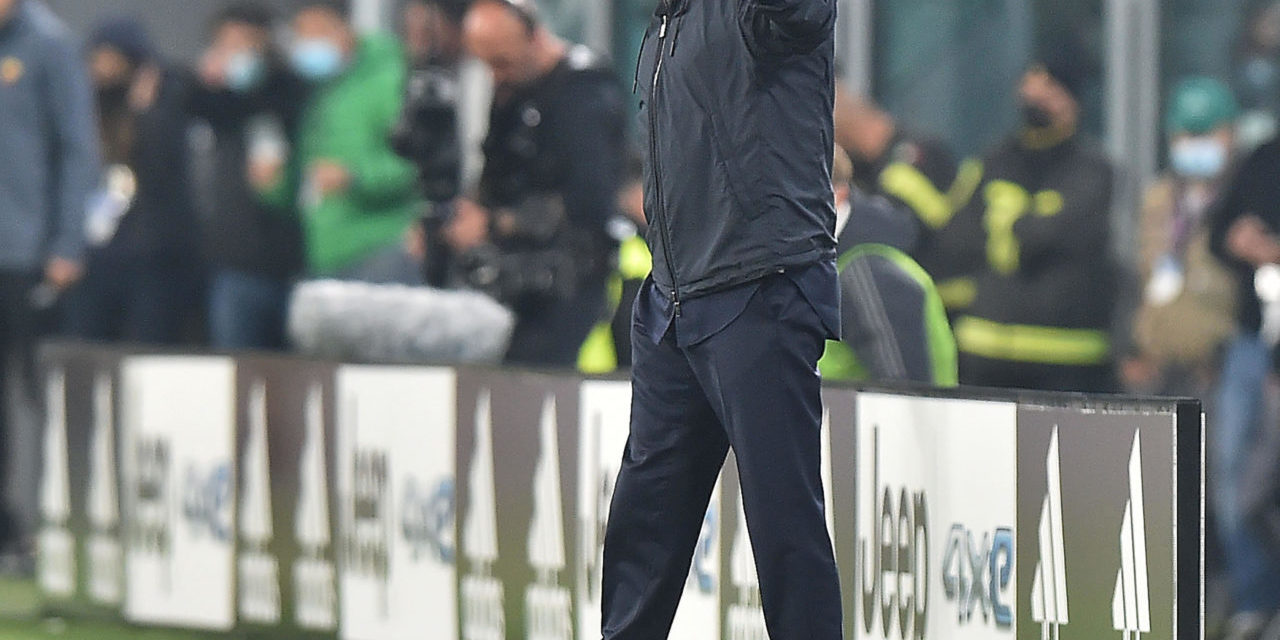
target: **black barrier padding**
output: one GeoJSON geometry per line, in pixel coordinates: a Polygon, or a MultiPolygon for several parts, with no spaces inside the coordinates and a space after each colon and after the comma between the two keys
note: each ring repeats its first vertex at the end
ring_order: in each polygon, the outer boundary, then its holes
{"type": "Polygon", "coordinates": [[[1178,640],[1201,640],[1204,636],[1204,528],[1205,519],[1204,426],[1202,406],[1198,401],[1178,402],[1176,414],[1177,426],[1177,466],[1176,473],[1178,546],[1177,557],[1177,596],[1180,607],[1176,613],[1178,640]],[[1191,607],[1180,603],[1195,603],[1191,607]]]}

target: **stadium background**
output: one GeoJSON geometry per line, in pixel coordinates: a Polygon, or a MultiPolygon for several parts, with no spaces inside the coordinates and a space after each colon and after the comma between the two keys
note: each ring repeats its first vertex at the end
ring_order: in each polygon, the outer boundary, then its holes
{"type": "MultiPolygon", "coordinates": [[[[1116,247],[1132,246],[1131,215],[1143,189],[1163,163],[1159,105],[1173,78],[1199,73],[1230,77],[1234,71],[1231,53],[1250,3],[1246,0],[984,0],[842,0],[841,50],[842,72],[852,87],[870,91],[886,108],[922,129],[941,135],[961,153],[979,153],[1017,123],[1016,104],[990,98],[1008,94],[1036,40],[1067,32],[1100,51],[1105,64],[1090,83],[1087,99],[1093,106],[1087,128],[1104,142],[1121,172],[1116,201],[1116,247]]],[[[188,43],[200,41],[207,18],[221,3],[215,0],[47,0],[51,7],[82,33],[105,13],[136,15],[147,23],[163,51],[174,60],[193,61],[198,51],[188,43]]],[[[613,52],[621,73],[626,74],[652,3],[648,0],[540,0],[550,20],[564,36],[613,52]]],[[[37,637],[178,639],[198,636],[178,633],[116,629],[100,625],[65,625],[55,622],[0,622],[0,639],[37,637]]],[[[33,586],[17,582],[0,585],[0,618],[27,618],[40,606],[33,586]]],[[[389,27],[395,0],[358,0],[357,18],[365,28],[389,27]]],[[[33,504],[37,488],[30,484],[18,490],[33,504]]],[[[290,0],[271,0],[287,12],[290,0]]]]}

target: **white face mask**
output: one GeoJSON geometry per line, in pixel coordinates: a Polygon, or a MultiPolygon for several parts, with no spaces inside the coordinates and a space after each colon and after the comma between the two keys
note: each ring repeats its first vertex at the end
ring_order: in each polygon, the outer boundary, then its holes
{"type": "Polygon", "coordinates": [[[1227,147],[1219,140],[1209,137],[1199,137],[1179,140],[1173,144],[1170,154],[1171,168],[1180,176],[1192,179],[1210,179],[1219,176],[1227,166],[1229,153],[1227,147]]]}

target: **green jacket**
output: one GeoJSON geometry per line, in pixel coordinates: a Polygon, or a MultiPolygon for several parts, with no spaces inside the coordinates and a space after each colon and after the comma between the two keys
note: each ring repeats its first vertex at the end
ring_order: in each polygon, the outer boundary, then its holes
{"type": "Polygon", "coordinates": [[[301,122],[298,142],[285,178],[265,198],[282,208],[294,201],[302,215],[311,274],[325,276],[350,267],[402,241],[404,233],[420,213],[416,168],[393,152],[389,142],[390,133],[401,112],[407,72],[405,59],[399,44],[393,38],[379,35],[362,37],[350,66],[338,77],[316,88],[301,122]],[[318,199],[305,184],[309,166],[322,159],[337,162],[350,172],[351,182],[348,190],[318,199]]]}

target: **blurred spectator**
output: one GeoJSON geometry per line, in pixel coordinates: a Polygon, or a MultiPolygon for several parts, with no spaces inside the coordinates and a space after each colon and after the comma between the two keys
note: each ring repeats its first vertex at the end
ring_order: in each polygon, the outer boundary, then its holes
{"type": "Polygon", "coordinates": [[[420,214],[416,168],[394,153],[389,139],[402,108],[407,68],[400,44],[391,37],[380,35],[358,36],[349,22],[347,3],[340,0],[308,0],[294,18],[289,56],[295,71],[310,83],[314,91],[307,104],[300,126],[298,142],[285,169],[255,178],[267,201],[280,208],[298,207],[301,215],[310,276],[380,283],[420,284],[420,265],[410,255],[403,241],[420,214]]]}
{"type": "Polygon", "coordinates": [[[480,0],[472,5],[464,24],[467,49],[491,68],[496,87],[488,137],[484,145],[486,162],[477,198],[460,200],[445,236],[470,267],[464,269],[471,284],[490,292],[516,312],[518,320],[508,360],[514,363],[574,367],[583,341],[606,309],[605,283],[613,268],[617,240],[609,233],[608,224],[615,214],[625,152],[625,107],[616,78],[603,60],[585,47],[568,45],[549,32],[528,0],[480,0]]]}
{"type": "Polygon", "coordinates": [[[952,268],[954,263],[935,249],[935,237],[944,233],[956,211],[971,198],[981,176],[980,164],[971,160],[958,166],[952,152],[943,141],[915,135],[902,129],[893,116],[865,98],[851,96],[840,89],[836,102],[836,141],[849,155],[853,163],[854,183],[863,194],[885,196],[914,215],[919,237],[911,253],[932,275],[945,283],[947,306],[958,311],[972,303],[973,283],[965,274],[952,268]]]}
{"type": "Polygon", "coordinates": [[[212,174],[208,181],[213,206],[206,236],[206,250],[212,268],[209,298],[209,328],[212,347],[220,349],[281,349],[285,346],[284,327],[292,279],[301,271],[301,235],[293,209],[272,212],[257,199],[251,182],[280,173],[293,143],[306,91],[300,79],[289,70],[272,44],[272,15],[264,6],[251,2],[234,5],[219,13],[212,24],[211,42],[199,66],[200,85],[191,93],[190,112],[210,125],[214,136],[212,174]]]}
{"type": "Polygon", "coordinates": [[[83,267],[85,207],[97,176],[98,150],[94,127],[93,96],[77,43],[61,22],[39,0],[0,0],[0,265],[0,555],[12,551],[21,534],[6,505],[11,437],[8,402],[10,360],[16,357],[30,371],[33,303],[44,307],[79,278],[83,267]]]}
{"type": "Polygon", "coordinates": [[[1166,111],[1171,170],[1147,192],[1139,220],[1139,275],[1145,286],[1133,329],[1135,352],[1124,364],[1123,373],[1128,388],[1149,394],[1206,398],[1212,390],[1222,346],[1234,335],[1235,288],[1232,276],[1211,253],[1208,209],[1216,199],[1232,153],[1237,104],[1229,88],[1213,78],[1190,78],[1177,85],[1166,111]]]}
{"type": "Polygon", "coordinates": [[[1019,95],[1024,124],[1020,132],[986,157],[981,187],[950,230],[948,242],[962,241],[970,255],[982,261],[975,301],[967,314],[956,321],[956,334],[961,354],[961,378],[966,384],[1059,391],[1104,392],[1116,389],[1109,332],[1115,303],[1115,270],[1109,256],[1112,173],[1108,162],[1076,133],[1080,118],[1079,90],[1088,73],[1087,53],[1067,44],[1045,49],[1046,53],[1022,78],[1019,95]]]}
{"type": "Polygon", "coordinates": [[[1246,17],[1236,57],[1236,89],[1244,112],[1239,121],[1239,142],[1243,148],[1252,149],[1276,134],[1276,115],[1280,107],[1280,2],[1258,2],[1246,17]]]}
{"type": "Polygon", "coordinates": [[[177,343],[195,299],[197,242],[188,176],[188,120],[184,110],[185,88],[175,73],[161,67],[142,24],[130,19],[109,19],[94,29],[88,52],[92,79],[96,89],[99,132],[106,167],[89,209],[86,229],[91,246],[84,279],[70,291],[64,304],[65,328],[69,335],[86,339],[164,345],[177,343]]]}
{"type": "Polygon", "coordinates": [[[604,319],[596,327],[583,345],[578,364],[579,371],[588,374],[604,374],[620,369],[629,369],[632,365],[631,339],[634,302],[652,269],[652,256],[645,238],[648,226],[644,210],[644,162],[638,154],[631,154],[627,159],[626,180],[619,196],[620,215],[611,224],[620,243],[618,254],[618,268],[608,281],[609,310],[604,319]]]}
{"type": "Polygon", "coordinates": [[[1236,613],[1230,623],[1238,637],[1255,637],[1247,634],[1257,631],[1280,605],[1280,569],[1251,526],[1242,499],[1254,481],[1249,472],[1253,452],[1265,442],[1274,424],[1267,411],[1266,390],[1276,336],[1280,334],[1280,286],[1276,282],[1280,251],[1280,181],[1280,139],[1273,139],[1255,150],[1243,163],[1224,191],[1212,221],[1212,245],[1216,254],[1231,266],[1237,281],[1237,334],[1226,349],[1209,433],[1210,459],[1217,483],[1213,490],[1236,613]]]}
{"type": "Polygon", "coordinates": [[[958,384],[956,347],[943,303],[930,276],[908,255],[918,244],[919,230],[909,209],[883,196],[866,194],[853,183],[854,168],[848,156],[837,147],[833,169],[841,291],[841,308],[844,335],[841,342],[830,342],[819,366],[825,380],[889,382],[906,380],[945,387],[958,384]]]}

